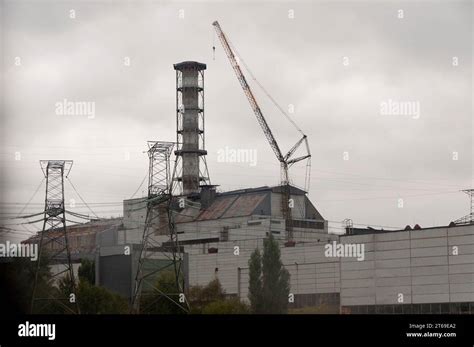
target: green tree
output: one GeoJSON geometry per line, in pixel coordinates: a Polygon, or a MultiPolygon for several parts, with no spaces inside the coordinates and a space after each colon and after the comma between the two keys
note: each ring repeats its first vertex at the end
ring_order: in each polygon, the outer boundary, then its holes
{"type": "Polygon", "coordinates": [[[82,314],[123,314],[128,313],[128,304],[127,300],[119,295],[99,286],[92,285],[88,281],[84,281],[79,284],[77,293],[79,306],[82,314]]]}
{"type": "MultiPolygon", "coordinates": [[[[76,281],[76,301],[79,307],[81,314],[121,314],[128,313],[128,301],[121,296],[103,287],[93,285],[87,280],[81,280],[78,285],[76,281]]],[[[69,301],[71,290],[71,284],[70,277],[66,275],[59,280],[57,285],[54,289],[54,294],[60,301],[55,302],[53,308],[54,306],[55,313],[62,313],[66,314],[75,311],[75,305],[69,301]]]]}
{"type": "Polygon", "coordinates": [[[249,313],[249,307],[243,303],[237,298],[227,298],[229,299],[224,299],[212,302],[205,306],[202,311],[203,314],[245,314],[249,313]]]}
{"type": "Polygon", "coordinates": [[[225,300],[225,292],[219,280],[216,278],[208,283],[206,286],[193,286],[189,289],[188,296],[189,301],[191,309],[191,313],[198,314],[203,313],[204,308],[208,305],[213,302],[221,301],[225,300]]]}
{"type": "Polygon", "coordinates": [[[188,295],[191,309],[191,313],[196,314],[242,314],[249,313],[249,308],[236,297],[227,298],[225,291],[217,277],[209,282],[206,286],[192,286],[189,290],[188,295]]]}
{"type": "MultiPolygon", "coordinates": [[[[10,305],[2,306],[8,308],[1,313],[6,314],[10,313],[15,314],[21,313],[26,314],[30,313],[30,308],[34,281],[38,263],[25,258],[16,258],[9,262],[3,264],[1,271],[7,285],[5,287],[6,295],[1,298],[8,298],[10,305]],[[10,306],[13,312],[8,312],[10,306]]],[[[69,301],[71,292],[71,282],[68,275],[58,278],[54,281],[48,264],[49,258],[47,254],[43,254],[40,265],[36,293],[36,297],[41,298],[50,298],[50,301],[40,300],[36,301],[34,313],[51,314],[70,314],[75,311],[74,305],[69,301]]],[[[76,282],[76,300],[82,313],[91,314],[103,314],[124,313],[128,313],[128,303],[126,299],[101,287],[94,286],[87,280],[82,280],[78,287],[76,282]]]]}
{"type": "Polygon", "coordinates": [[[249,298],[251,302],[252,312],[257,313],[279,314],[287,313],[288,309],[288,297],[290,289],[290,277],[289,273],[284,267],[281,261],[281,254],[278,242],[274,239],[272,233],[270,236],[264,240],[263,251],[263,255],[261,258],[261,267],[259,267],[259,253],[258,249],[253,252],[249,262],[249,298]]]}
{"type": "Polygon", "coordinates": [[[95,262],[91,260],[87,259],[81,259],[81,264],[78,270],[78,274],[80,282],[81,281],[86,281],[91,284],[95,284],[95,262]]]}
{"type": "Polygon", "coordinates": [[[185,304],[179,302],[179,291],[174,272],[172,271],[163,271],[158,278],[155,285],[156,289],[151,288],[147,291],[143,289],[140,300],[140,313],[161,314],[182,314],[186,312],[182,308],[185,304]],[[162,294],[163,292],[166,296],[162,294]]]}
{"type": "MultiPolygon", "coordinates": [[[[2,313],[8,314],[9,313],[16,314],[21,313],[25,314],[30,313],[32,295],[37,267],[37,262],[26,258],[14,258],[9,261],[1,263],[0,272],[3,283],[1,299],[5,301],[3,305],[4,309],[2,313]]],[[[52,290],[52,277],[48,263],[47,256],[40,264],[36,292],[38,297],[47,297],[52,290]]]]}
{"type": "Polygon", "coordinates": [[[51,296],[55,298],[56,300],[52,302],[52,310],[57,314],[69,314],[77,312],[78,306],[78,296],[77,279],[74,287],[70,278],[69,273],[65,273],[64,276],[58,279],[55,286],[52,289],[51,296]],[[71,302],[71,294],[75,293],[75,298],[76,302],[74,303],[71,302]]]}
{"type": "Polygon", "coordinates": [[[258,247],[251,255],[249,261],[249,291],[248,296],[250,303],[251,309],[253,313],[263,313],[262,283],[262,258],[258,247]]]}

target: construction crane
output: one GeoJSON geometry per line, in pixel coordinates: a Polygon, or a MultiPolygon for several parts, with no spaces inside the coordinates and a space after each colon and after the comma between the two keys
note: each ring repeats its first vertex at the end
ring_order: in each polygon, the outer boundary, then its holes
{"type": "MultiPolygon", "coordinates": [[[[307,137],[296,125],[290,118],[292,123],[302,135],[302,138],[298,140],[292,148],[284,155],[281,150],[269,126],[243,73],[237,61],[236,57],[228,39],[222,30],[220,25],[216,20],[212,23],[223,47],[243,90],[262,129],[265,136],[277,158],[280,163],[281,169],[281,186],[283,194],[282,203],[281,207],[283,216],[285,220],[285,226],[287,234],[287,246],[294,246],[293,236],[292,206],[290,206],[291,192],[289,176],[289,167],[294,164],[303,160],[308,159],[309,164],[311,156],[309,147],[307,137]],[[293,156],[297,150],[304,142],[306,149],[306,154],[295,158],[293,156]]],[[[276,103],[274,99],[264,90],[267,95],[278,108],[289,118],[284,112],[276,103]]]]}

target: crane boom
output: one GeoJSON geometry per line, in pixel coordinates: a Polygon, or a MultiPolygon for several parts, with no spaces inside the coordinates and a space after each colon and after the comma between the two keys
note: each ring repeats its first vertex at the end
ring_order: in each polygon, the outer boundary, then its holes
{"type": "Polygon", "coordinates": [[[277,158],[281,163],[285,160],[276,140],[263,115],[250,87],[245,78],[238,63],[225,35],[217,21],[216,20],[213,24],[223,47],[227,55],[237,77],[251,106],[254,113],[271,147],[277,158]]]}

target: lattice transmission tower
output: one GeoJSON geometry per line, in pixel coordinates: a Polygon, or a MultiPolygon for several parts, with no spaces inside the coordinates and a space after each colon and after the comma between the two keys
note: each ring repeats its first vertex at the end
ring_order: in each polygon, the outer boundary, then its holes
{"type": "Polygon", "coordinates": [[[142,303],[142,299],[148,296],[158,296],[160,300],[169,300],[175,304],[184,311],[190,311],[187,302],[180,299],[184,298],[185,280],[183,269],[183,252],[179,246],[178,239],[174,224],[173,205],[173,178],[170,171],[170,159],[175,143],[171,142],[148,141],[149,172],[148,193],[146,204],[146,211],[145,222],[133,293],[132,298],[132,313],[146,313],[148,308],[142,303]],[[169,291],[165,291],[157,287],[157,280],[162,271],[171,271],[174,275],[176,287],[169,291]]]}
{"type": "Polygon", "coordinates": [[[73,164],[72,160],[41,160],[40,165],[46,180],[46,191],[43,224],[43,228],[39,236],[37,265],[35,275],[30,309],[31,313],[44,313],[47,308],[54,302],[64,308],[65,312],[74,313],[81,313],[77,303],[75,278],[71,258],[66,224],[64,190],[64,177],[67,177],[73,164]],[[45,264],[50,267],[54,267],[53,276],[54,285],[58,285],[58,280],[65,276],[66,280],[63,284],[66,292],[59,290],[54,293],[50,291],[38,290],[38,287],[42,269],[45,264]]]}

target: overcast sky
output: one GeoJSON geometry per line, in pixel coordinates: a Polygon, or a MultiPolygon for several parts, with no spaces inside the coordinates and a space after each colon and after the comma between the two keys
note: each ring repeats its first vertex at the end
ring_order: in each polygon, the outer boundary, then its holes
{"type": "MultiPolygon", "coordinates": [[[[205,106],[207,159],[212,182],[223,190],[279,184],[279,165],[258,124],[211,25],[216,19],[259,81],[284,108],[294,104],[293,118],[308,136],[312,153],[311,200],[336,231],[343,219],[350,218],[356,223],[387,226],[402,226],[417,223],[423,226],[444,225],[468,213],[468,197],[458,190],[473,187],[472,2],[334,2],[242,2],[90,1],[4,1],[2,5],[2,47],[1,188],[2,217],[18,213],[42,181],[39,159],[74,159],[70,179],[86,202],[101,216],[121,215],[121,201],[132,196],[147,173],[146,140],[175,141],[176,119],[174,63],[190,60],[206,63],[205,106]],[[218,150],[226,148],[257,150],[257,165],[217,162],[218,150]],[[57,115],[55,104],[64,100],[94,102],[95,116],[57,115]],[[380,107],[390,101],[420,106],[417,114],[383,114],[380,107]],[[130,67],[124,64],[126,57],[130,58],[130,67]],[[212,45],[216,46],[215,61],[212,52],[212,45]]],[[[288,150],[300,135],[252,82],[257,98],[282,150],[288,150]]],[[[44,199],[44,183],[23,213],[42,211],[44,199]]],[[[89,213],[71,187],[66,183],[66,200],[76,199],[76,212],[89,213]]],[[[291,170],[292,181],[299,186],[304,185],[304,164],[291,170]]],[[[146,194],[144,185],[135,196],[146,194]]]]}

